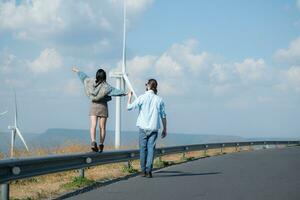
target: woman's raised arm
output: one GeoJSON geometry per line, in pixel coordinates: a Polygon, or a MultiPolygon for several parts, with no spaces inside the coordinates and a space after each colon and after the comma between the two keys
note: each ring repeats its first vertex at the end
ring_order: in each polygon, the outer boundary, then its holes
{"type": "Polygon", "coordinates": [[[83,83],[85,82],[83,81],[87,78],[89,77],[85,74],[85,73],[81,71],[76,67],[72,67],[72,71],[76,73],[77,73],[77,74],[79,78],[82,82],[83,83]]]}
{"type": "Polygon", "coordinates": [[[110,85],[109,84],[110,89],[110,93],[109,91],[108,96],[125,96],[128,94],[123,90],[122,90],[115,88],[110,85]]]}

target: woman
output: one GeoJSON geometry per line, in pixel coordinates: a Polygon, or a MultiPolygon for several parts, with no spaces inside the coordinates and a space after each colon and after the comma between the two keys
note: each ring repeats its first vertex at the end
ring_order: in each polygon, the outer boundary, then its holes
{"type": "Polygon", "coordinates": [[[130,91],[128,94],[128,98],[127,109],[130,110],[134,109],[138,109],[139,111],[138,117],[136,125],[140,130],[139,136],[140,158],[140,163],[142,174],[145,177],[152,178],[152,174],[153,162],[155,150],[156,141],[160,127],[161,129],[160,122],[161,120],[163,127],[161,135],[162,138],[166,137],[167,133],[167,122],[165,108],[162,98],[157,95],[157,81],[154,79],[149,79],[146,85],[146,93],[140,96],[132,102],[131,101],[132,94],[130,91]]]}
{"type": "Polygon", "coordinates": [[[106,134],[106,123],[108,116],[108,107],[107,102],[111,100],[111,96],[122,96],[127,95],[123,90],[119,90],[113,87],[106,82],[106,73],[103,69],[99,69],[96,74],[96,78],[89,78],[84,72],[80,71],[77,67],[73,67],[72,70],[73,72],[77,73],[84,86],[85,91],[86,95],[90,98],[91,102],[90,110],[89,114],[90,118],[90,127],[91,147],[92,151],[97,152],[102,152],[104,147],[104,142],[106,134]],[[100,143],[98,148],[96,138],[96,133],[97,121],[99,121],[100,135],[100,143]]]}

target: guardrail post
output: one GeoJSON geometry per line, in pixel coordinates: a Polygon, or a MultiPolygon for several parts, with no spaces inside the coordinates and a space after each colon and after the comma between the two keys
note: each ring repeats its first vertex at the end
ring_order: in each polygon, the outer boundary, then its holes
{"type": "Polygon", "coordinates": [[[267,142],[264,142],[263,149],[267,149],[267,142]]]}
{"type": "Polygon", "coordinates": [[[222,155],[223,151],[223,145],[221,145],[220,152],[222,155]]]}
{"type": "Polygon", "coordinates": [[[249,147],[249,151],[250,151],[254,150],[253,146],[253,142],[250,142],[249,147]]]}
{"type": "Polygon", "coordinates": [[[129,160],[128,160],[126,164],[128,169],[132,168],[132,163],[131,162],[133,161],[129,160]]]}
{"type": "Polygon", "coordinates": [[[205,157],[207,157],[207,147],[209,146],[205,145],[204,156],[205,157]]]}
{"type": "Polygon", "coordinates": [[[82,167],[82,169],[79,169],[79,176],[80,178],[84,178],[85,176],[85,171],[82,167]]]}
{"type": "Polygon", "coordinates": [[[184,151],[182,154],[182,160],[185,160],[186,158],[186,153],[184,151]]]}
{"type": "Polygon", "coordinates": [[[237,143],[235,147],[235,151],[237,152],[239,148],[239,143],[237,143]]]}
{"type": "Polygon", "coordinates": [[[162,163],[162,157],[165,153],[165,150],[163,148],[160,152],[161,155],[158,157],[160,163],[161,161],[162,163]]]}
{"type": "Polygon", "coordinates": [[[9,200],[9,183],[4,183],[6,184],[1,184],[1,200],[9,200]]]}
{"type": "Polygon", "coordinates": [[[158,162],[161,163],[162,161],[162,159],[160,155],[158,158],[158,162]]]}

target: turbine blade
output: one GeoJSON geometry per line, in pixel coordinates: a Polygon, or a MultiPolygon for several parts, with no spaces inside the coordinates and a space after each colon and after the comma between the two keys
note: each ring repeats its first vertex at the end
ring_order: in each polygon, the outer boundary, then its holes
{"type": "Polygon", "coordinates": [[[132,91],[135,98],[137,98],[137,96],[132,86],[132,85],[129,80],[127,75],[125,74],[123,74],[123,77],[128,88],[132,91]]]}
{"type": "Polygon", "coordinates": [[[15,126],[17,126],[18,118],[17,104],[16,92],[14,89],[15,106],[15,126]]]}
{"type": "Polygon", "coordinates": [[[5,111],[1,113],[0,112],[0,116],[1,116],[7,113],[9,111],[5,111]]]}
{"type": "Polygon", "coordinates": [[[123,16],[124,14],[123,19],[123,52],[122,56],[123,54],[122,59],[122,74],[126,74],[126,0],[124,0],[123,9],[124,9],[123,13],[124,11],[123,16]]]}
{"type": "Polygon", "coordinates": [[[27,150],[28,152],[29,150],[29,149],[20,131],[18,128],[19,127],[16,127],[16,131],[18,135],[22,141],[24,145],[27,150]]]}

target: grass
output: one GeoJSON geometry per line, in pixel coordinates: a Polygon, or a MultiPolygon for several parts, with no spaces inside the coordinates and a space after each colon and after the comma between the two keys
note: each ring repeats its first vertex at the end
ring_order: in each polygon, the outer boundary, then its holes
{"type": "Polygon", "coordinates": [[[94,183],[96,181],[92,180],[82,177],[74,177],[71,182],[63,184],[62,187],[68,190],[72,190],[77,189],[88,186],[94,183]]]}
{"type": "Polygon", "coordinates": [[[182,160],[183,162],[195,160],[195,157],[182,157],[182,160]]]}
{"type": "Polygon", "coordinates": [[[137,173],[138,171],[138,169],[135,169],[130,161],[122,167],[122,172],[132,174],[133,173],[137,173]]]}
{"type": "MultiPolygon", "coordinates": [[[[10,185],[10,195],[11,199],[30,199],[34,200],[39,199],[45,199],[54,198],[64,193],[88,186],[97,181],[105,181],[123,177],[133,173],[140,171],[139,160],[132,160],[129,165],[125,165],[125,163],[114,163],[91,167],[85,170],[85,178],[78,178],[79,175],[77,170],[57,173],[14,181],[10,185]]],[[[206,151],[206,155],[204,151],[186,152],[184,158],[182,153],[162,156],[160,159],[156,157],[154,164],[154,168],[163,168],[175,164],[200,158],[211,156],[219,155],[221,154],[220,149],[211,149],[206,151]]],[[[88,145],[72,144],[68,144],[61,147],[51,149],[37,148],[29,153],[22,151],[16,151],[16,157],[37,156],[43,156],[51,154],[82,153],[91,151],[90,150],[88,145]]],[[[235,148],[228,148],[223,148],[223,153],[236,152],[235,148]]],[[[250,150],[252,148],[244,147],[239,149],[239,151],[250,150]]],[[[106,145],[105,150],[110,150],[115,149],[112,147],[107,147],[106,145]]],[[[138,148],[130,146],[123,149],[129,149],[138,148]]],[[[0,153],[0,157],[6,157],[8,156],[0,153]]]]}
{"type": "Polygon", "coordinates": [[[153,162],[154,168],[161,168],[169,166],[175,163],[171,161],[168,161],[164,160],[157,158],[159,159],[155,159],[154,164],[153,162]]]}

